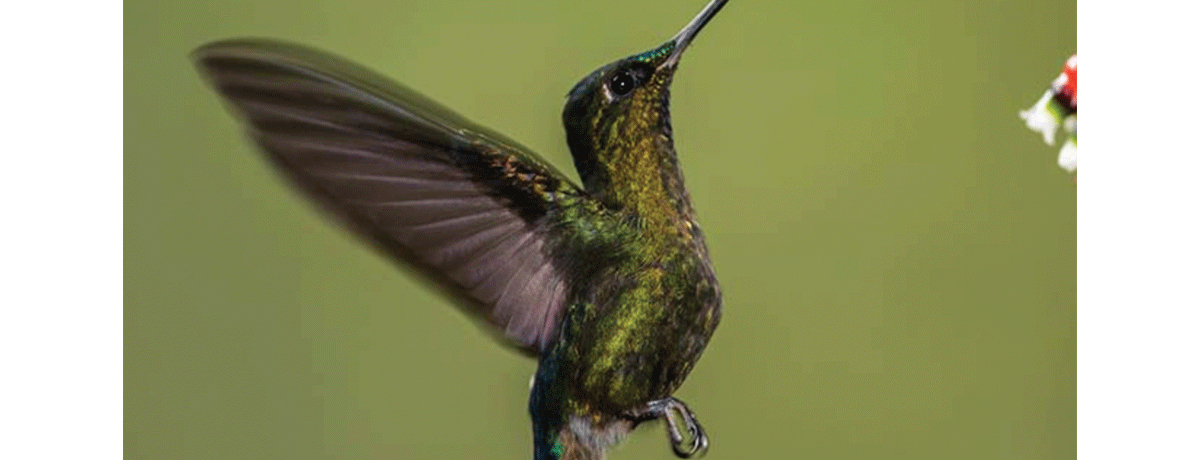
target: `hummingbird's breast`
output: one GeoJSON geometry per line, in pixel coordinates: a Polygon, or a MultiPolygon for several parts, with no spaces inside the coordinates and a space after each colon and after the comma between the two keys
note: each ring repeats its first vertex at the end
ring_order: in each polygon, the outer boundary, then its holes
{"type": "Polygon", "coordinates": [[[673,225],[674,229],[655,228],[653,235],[644,234],[630,242],[627,255],[602,271],[588,294],[586,313],[573,318],[576,337],[570,348],[571,387],[576,393],[573,398],[584,412],[615,414],[643,406],[648,402],[669,396],[678,388],[699,358],[720,319],[721,309],[720,292],[698,227],[690,219],[685,224],[673,225]]]}

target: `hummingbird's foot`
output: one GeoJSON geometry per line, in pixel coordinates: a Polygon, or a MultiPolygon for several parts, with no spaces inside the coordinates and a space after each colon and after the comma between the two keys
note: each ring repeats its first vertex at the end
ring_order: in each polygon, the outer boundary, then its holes
{"type": "Polygon", "coordinates": [[[692,411],[681,401],[673,397],[668,397],[663,399],[649,402],[646,407],[630,414],[636,422],[640,422],[655,419],[664,419],[667,425],[667,431],[674,453],[680,458],[691,458],[698,455],[702,456],[706,453],[709,446],[709,441],[702,427],[692,411]],[[681,422],[686,428],[689,437],[685,438],[680,429],[681,422]]]}

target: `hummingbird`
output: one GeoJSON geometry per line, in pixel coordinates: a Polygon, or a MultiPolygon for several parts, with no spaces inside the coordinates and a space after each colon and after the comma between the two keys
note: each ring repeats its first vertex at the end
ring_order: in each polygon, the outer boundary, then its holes
{"type": "Polygon", "coordinates": [[[568,146],[582,184],[578,185],[528,149],[379,74],[334,55],[299,45],[259,39],[224,40],[204,45],[192,54],[199,70],[244,126],[248,136],[291,184],[359,238],[444,293],[506,344],[538,360],[529,398],[535,460],[600,460],[641,422],[663,420],[673,452],[682,459],[706,452],[710,441],[691,408],[672,396],[698,361],[721,318],[721,292],[675,152],[669,109],[669,89],[683,53],[728,0],[713,0],[677,34],[662,45],[602,66],[571,88],[562,116],[568,146]]]}

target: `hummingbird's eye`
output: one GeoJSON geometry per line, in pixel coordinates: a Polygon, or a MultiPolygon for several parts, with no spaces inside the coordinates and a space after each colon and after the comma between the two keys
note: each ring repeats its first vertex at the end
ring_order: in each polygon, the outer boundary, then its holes
{"type": "Polygon", "coordinates": [[[631,92],[637,84],[634,77],[630,72],[621,72],[614,76],[609,83],[609,88],[614,96],[623,96],[631,92]]]}

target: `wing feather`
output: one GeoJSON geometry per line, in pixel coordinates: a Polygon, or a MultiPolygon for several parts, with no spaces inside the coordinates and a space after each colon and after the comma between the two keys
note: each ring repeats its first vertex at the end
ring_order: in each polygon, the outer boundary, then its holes
{"type": "Polygon", "coordinates": [[[246,125],[249,134],[293,183],[343,221],[354,232],[417,271],[505,334],[516,347],[535,354],[550,342],[566,299],[566,276],[550,256],[556,239],[545,222],[572,200],[587,199],[578,187],[519,144],[474,124],[414,92],[354,64],[331,55],[300,46],[267,41],[241,40],[212,43],[194,53],[199,67],[246,125]]]}

